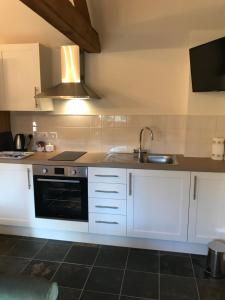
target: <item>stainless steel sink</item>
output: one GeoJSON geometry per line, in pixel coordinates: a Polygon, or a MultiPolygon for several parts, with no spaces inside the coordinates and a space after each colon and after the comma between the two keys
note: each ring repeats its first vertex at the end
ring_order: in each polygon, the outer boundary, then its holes
{"type": "Polygon", "coordinates": [[[143,162],[147,163],[162,164],[177,164],[177,160],[175,155],[164,155],[148,154],[150,155],[146,155],[143,159],[143,162]]]}

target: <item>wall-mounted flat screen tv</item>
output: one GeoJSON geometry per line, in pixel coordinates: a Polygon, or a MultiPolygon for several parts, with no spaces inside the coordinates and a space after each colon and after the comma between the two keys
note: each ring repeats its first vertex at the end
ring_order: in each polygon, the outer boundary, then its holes
{"type": "Polygon", "coordinates": [[[225,37],[218,39],[196,47],[189,49],[190,57],[191,72],[192,84],[192,88],[193,92],[198,92],[221,91],[225,91],[225,37]]]}

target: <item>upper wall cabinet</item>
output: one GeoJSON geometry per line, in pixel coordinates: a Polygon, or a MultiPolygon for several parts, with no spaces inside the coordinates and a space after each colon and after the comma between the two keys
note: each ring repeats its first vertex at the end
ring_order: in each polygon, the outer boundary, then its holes
{"type": "Polygon", "coordinates": [[[14,44],[0,45],[0,110],[17,111],[35,111],[42,110],[44,111],[53,110],[52,99],[40,100],[39,101],[35,100],[35,94],[41,92],[41,90],[51,85],[51,53],[49,49],[37,43],[33,44],[14,44]]]}

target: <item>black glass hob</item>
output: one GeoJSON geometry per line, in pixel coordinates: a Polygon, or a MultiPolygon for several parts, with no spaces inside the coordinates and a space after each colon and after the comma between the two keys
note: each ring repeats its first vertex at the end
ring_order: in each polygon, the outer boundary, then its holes
{"type": "Polygon", "coordinates": [[[88,152],[81,152],[69,151],[65,151],[49,159],[51,161],[74,161],[81,157],[83,155],[87,153],[88,152]]]}

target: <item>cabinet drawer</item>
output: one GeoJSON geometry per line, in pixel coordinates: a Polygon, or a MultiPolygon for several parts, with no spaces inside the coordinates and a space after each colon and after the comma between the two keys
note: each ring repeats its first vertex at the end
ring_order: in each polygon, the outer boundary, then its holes
{"type": "Polygon", "coordinates": [[[126,236],[126,216],[117,215],[101,214],[93,213],[89,213],[89,232],[91,233],[102,234],[113,235],[126,236]]]}
{"type": "Polygon", "coordinates": [[[118,199],[126,199],[126,185],[121,184],[117,184],[97,183],[90,183],[89,181],[88,185],[88,189],[89,197],[99,198],[118,199]]]}
{"type": "Polygon", "coordinates": [[[100,198],[89,198],[89,212],[94,213],[112,214],[125,215],[126,215],[126,201],[124,200],[119,200],[100,198]]]}
{"type": "Polygon", "coordinates": [[[126,169],[110,168],[88,168],[88,178],[89,182],[114,183],[119,183],[126,184],[126,169]]]}

